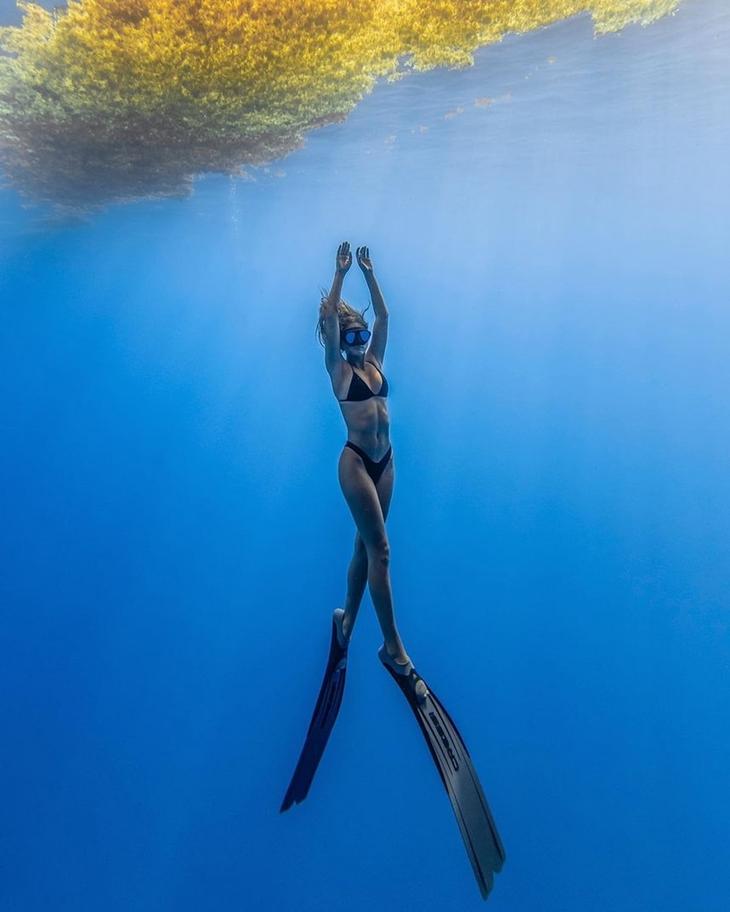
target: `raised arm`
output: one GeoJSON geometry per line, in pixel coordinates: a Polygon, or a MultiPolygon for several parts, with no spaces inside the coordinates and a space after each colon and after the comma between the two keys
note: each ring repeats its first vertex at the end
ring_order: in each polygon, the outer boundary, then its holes
{"type": "Polygon", "coordinates": [[[369,253],[369,248],[365,246],[357,248],[356,253],[358,263],[365,277],[370,293],[375,316],[368,353],[377,360],[379,366],[382,366],[387,341],[389,313],[381,291],[374,273],[374,269],[369,253]]]}
{"type": "Polygon", "coordinates": [[[340,335],[338,313],[338,308],[344,278],[352,262],[352,258],[349,248],[349,242],[345,241],[340,244],[337,252],[335,273],[328,297],[321,305],[321,314],[324,318],[325,338],[325,365],[332,378],[334,382],[340,379],[334,374],[342,369],[342,357],[340,351],[340,335]]]}

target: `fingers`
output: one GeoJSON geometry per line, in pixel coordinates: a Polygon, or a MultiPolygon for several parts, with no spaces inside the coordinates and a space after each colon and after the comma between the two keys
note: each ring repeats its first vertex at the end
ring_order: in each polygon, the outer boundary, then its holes
{"type": "Polygon", "coordinates": [[[365,246],[357,247],[356,254],[358,263],[364,273],[368,273],[373,272],[373,267],[370,258],[369,247],[365,246]]]}
{"type": "Polygon", "coordinates": [[[349,247],[349,241],[342,241],[338,248],[336,260],[338,269],[342,272],[347,271],[352,261],[352,256],[349,247]]]}
{"type": "MultiPolygon", "coordinates": [[[[338,269],[342,272],[346,271],[352,263],[352,255],[348,241],[342,241],[338,247],[337,256],[338,269]]],[[[366,245],[356,247],[355,253],[357,261],[362,270],[367,273],[373,272],[373,266],[371,261],[369,247],[366,245]]]]}

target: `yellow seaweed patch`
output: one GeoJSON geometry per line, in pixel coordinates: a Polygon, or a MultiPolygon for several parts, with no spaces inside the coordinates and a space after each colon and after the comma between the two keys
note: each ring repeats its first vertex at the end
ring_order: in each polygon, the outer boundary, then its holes
{"type": "Polygon", "coordinates": [[[30,2],[18,2],[23,12],[22,26],[0,28],[0,163],[14,186],[31,197],[73,207],[152,195],[187,193],[193,175],[207,171],[232,172],[279,158],[301,145],[308,130],[343,120],[380,77],[395,81],[413,70],[471,65],[476,48],[500,40],[507,32],[522,33],[583,12],[591,13],[597,32],[619,29],[630,22],[648,23],[673,10],[680,0],[348,0],[121,0],[70,0],[67,9],[48,11],[30,2]]]}

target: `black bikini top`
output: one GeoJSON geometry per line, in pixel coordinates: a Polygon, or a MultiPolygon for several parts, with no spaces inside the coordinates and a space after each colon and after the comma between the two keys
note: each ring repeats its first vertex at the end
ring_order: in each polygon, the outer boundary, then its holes
{"type": "Polygon", "coordinates": [[[380,369],[375,365],[381,375],[382,379],[381,387],[377,394],[372,391],[365,382],[355,371],[351,366],[353,373],[349,389],[346,398],[337,401],[361,401],[375,397],[387,397],[388,391],[388,385],[387,380],[380,369]]]}

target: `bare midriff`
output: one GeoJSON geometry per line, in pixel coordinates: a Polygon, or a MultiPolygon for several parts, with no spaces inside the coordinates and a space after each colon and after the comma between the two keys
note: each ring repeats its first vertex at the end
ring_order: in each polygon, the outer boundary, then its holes
{"type": "Polygon", "coordinates": [[[386,400],[377,396],[370,399],[359,401],[339,401],[348,431],[348,440],[355,444],[367,453],[373,460],[378,461],[384,456],[390,445],[389,429],[390,425],[389,415],[386,400]]]}

